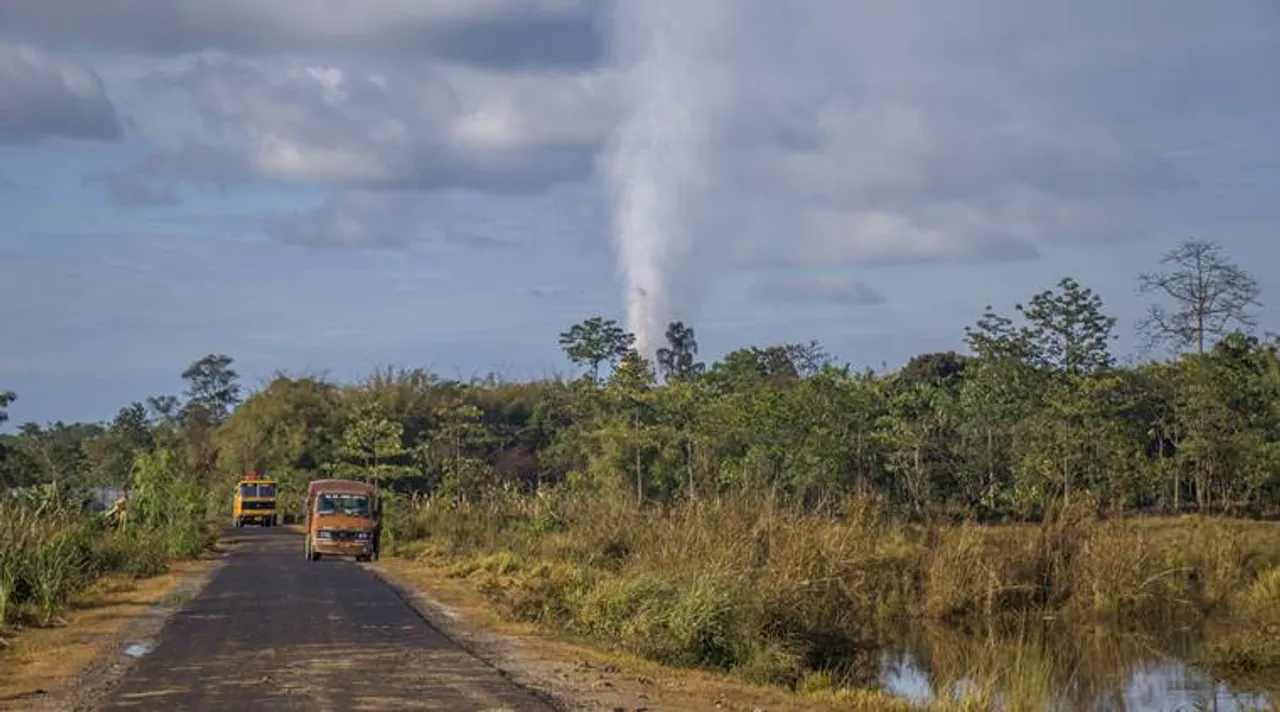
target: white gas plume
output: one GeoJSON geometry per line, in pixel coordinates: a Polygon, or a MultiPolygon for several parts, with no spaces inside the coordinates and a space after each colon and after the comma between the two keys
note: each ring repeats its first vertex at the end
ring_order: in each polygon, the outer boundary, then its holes
{"type": "Polygon", "coordinates": [[[730,105],[732,90],[727,44],[733,32],[733,0],[617,0],[612,19],[613,49],[624,78],[624,116],[603,156],[603,171],[613,202],[613,234],[617,249],[618,269],[624,285],[628,328],[636,336],[638,352],[652,358],[676,309],[681,290],[678,273],[694,247],[696,214],[702,195],[709,191],[712,174],[709,154],[714,148],[717,128],[730,105]]]}

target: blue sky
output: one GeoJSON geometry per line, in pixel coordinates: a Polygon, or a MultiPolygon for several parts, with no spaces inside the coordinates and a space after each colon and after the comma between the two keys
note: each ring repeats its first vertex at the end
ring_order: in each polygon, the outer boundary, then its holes
{"type": "MultiPolygon", "coordinates": [[[[633,319],[641,331],[675,317],[693,322],[708,360],[736,346],[816,339],[854,366],[895,366],[919,351],[961,348],[963,331],[989,302],[1004,310],[1069,274],[1100,292],[1120,322],[1123,350],[1145,303],[1134,294],[1134,277],[1186,236],[1214,239],[1258,277],[1269,305],[1280,291],[1280,204],[1280,7],[1271,0],[970,0],[965,3],[853,0],[607,0],[207,0],[13,0],[0,6],[0,372],[0,387],[18,392],[11,422],[110,418],[127,401],[180,390],[179,371],[206,352],[228,353],[251,386],[280,369],[354,378],[379,365],[427,366],[454,378],[497,370],[519,378],[566,372],[555,334],[588,315],[633,319]]],[[[1262,327],[1280,330],[1280,311],[1260,310],[1262,327]]]]}

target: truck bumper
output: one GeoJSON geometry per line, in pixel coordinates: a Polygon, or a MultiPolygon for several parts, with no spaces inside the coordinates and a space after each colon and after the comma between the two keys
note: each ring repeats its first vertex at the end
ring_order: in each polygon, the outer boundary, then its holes
{"type": "Polygon", "coordinates": [[[367,540],[359,541],[338,541],[315,539],[313,546],[314,552],[327,556],[349,556],[360,557],[369,556],[372,552],[372,542],[367,540]]]}

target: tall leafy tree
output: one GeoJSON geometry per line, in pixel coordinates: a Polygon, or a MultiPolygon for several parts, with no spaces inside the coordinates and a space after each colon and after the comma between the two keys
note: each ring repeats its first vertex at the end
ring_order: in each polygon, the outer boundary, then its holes
{"type": "Polygon", "coordinates": [[[300,509],[307,482],[320,470],[322,465],[335,459],[334,450],[343,430],[347,413],[338,385],[313,377],[293,378],[279,373],[267,385],[248,396],[219,427],[215,435],[219,469],[227,480],[236,477],[251,469],[266,473],[280,484],[279,496],[285,508],[296,510],[300,509]]]}
{"type": "Polygon", "coordinates": [[[101,425],[92,423],[68,423],[58,421],[42,426],[33,422],[21,424],[17,437],[12,440],[13,446],[22,453],[22,462],[29,469],[16,479],[23,479],[29,482],[50,482],[87,484],[91,465],[82,446],[85,442],[101,436],[104,431],[101,425]]]}
{"type": "Polygon", "coordinates": [[[694,328],[678,320],[669,324],[665,334],[668,346],[658,349],[656,356],[658,370],[664,381],[681,380],[689,380],[701,375],[705,370],[705,364],[696,361],[698,346],[694,328]]]}
{"type": "Polygon", "coordinates": [[[1249,330],[1257,324],[1249,309],[1260,305],[1260,289],[1256,279],[1240,266],[1229,260],[1218,243],[1190,238],[1162,256],[1163,270],[1139,275],[1138,294],[1159,296],[1165,303],[1152,304],[1138,327],[1152,345],[1163,345],[1178,349],[1194,348],[1197,353],[1204,354],[1214,338],[1221,338],[1235,328],[1249,330]]]}
{"type": "Polygon", "coordinates": [[[896,374],[895,381],[902,386],[907,387],[918,385],[942,386],[950,388],[958,387],[963,379],[968,358],[952,351],[920,354],[911,358],[896,374]]]}
{"type": "Polygon", "coordinates": [[[16,394],[11,391],[0,391],[0,425],[8,420],[8,414],[7,409],[17,398],[16,394]]]}
{"type": "Polygon", "coordinates": [[[152,425],[145,405],[139,402],[134,402],[127,406],[120,408],[109,427],[109,431],[117,435],[135,450],[141,450],[150,449],[154,444],[154,437],[151,429],[152,425]]]}
{"type": "Polygon", "coordinates": [[[383,409],[374,404],[361,406],[344,429],[337,448],[336,459],[329,464],[328,469],[337,476],[384,482],[413,473],[416,469],[408,463],[411,453],[402,440],[403,426],[399,422],[389,419],[383,409]]]}
{"type": "Polygon", "coordinates": [[[94,479],[100,484],[114,486],[127,485],[131,479],[133,462],[140,453],[149,452],[155,447],[155,437],[146,407],[138,401],[120,409],[115,417],[102,435],[84,443],[83,447],[90,460],[94,479]]]}
{"type": "Polygon", "coordinates": [[[239,375],[232,367],[234,360],[231,356],[220,354],[209,354],[194,362],[183,371],[181,376],[188,384],[186,392],[187,402],[184,407],[184,413],[188,415],[196,415],[215,424],[223,421],[240,401],[241,386],[239,384],[239,375]]]}
{"type": "Polygon", "coordinates": [[[720,392],[754,388],[768,385],[781,386],[793,384],[802,378],[811,376],[818,372],[826,362],[826,354],[816,342],[805,344],[784,344],[765,347],[752,347],[733,350],[706,370],[707,385],[720,392]]]}
{"type": "Polygon", "coordinates": [[[1030,346],[1030,356],[1036,365],[1073,376],[1089,373],[1096,373],[1114,364],[1109,345],[1116,337],[1114,330],[1116,318],[1106,315],[1101,297],[1069,276],[1059,282],[1056,290],[1046,290],[1037,294],[1026,304],[1016,306],[1028,324],[1023,328],[1024,342],[1030,346]]]}
{"type": "Polygon", "coordinates": [[[987,305],[982,315],[974,325],[965,327],[965,339],[973,353],[980,358],[994,361],[1008,359],[1024,362],[1030,362],[1032,356],[1031,347],[1027,342],[1026,333],[1016,327],[1012,319],[996,312],[991,305],[987,305]]]}
{"type": "Polygon", "coordinates": [[[615,320],[597,316],[589,318],[569,328],[559,335],[559,343],[572,363],[587,368],[592,383],[598,384],[600,380],[600,366],[606,364],[615,365],[634,345],[635,337],[621,328],[615,320]]]}
{"type": "Polygon", "coordinates": [[[602,426],[593,455],[597,462],[605,462],[610,469],[632,477],[638,502],[644,502],[646,494],[647,466],[652,460],[652,435],[655,419],[654,394],[656,377],[652,364],[634,348],[627,352],[610,378],[606,390],[609,407],[607,416],[602,419],[602,426]]]}
{"type": "Polygon", "coordinates": [[[444,406],[439,410],[436,425],[427,443],[426,454],[441,475],[442,489],[463,498],[473,499],[488,482],[493,471],[484,456],[494,439],[494,434],[484,421],[484,413],[479,407],[461,400],[457,400],[444,406]]]}

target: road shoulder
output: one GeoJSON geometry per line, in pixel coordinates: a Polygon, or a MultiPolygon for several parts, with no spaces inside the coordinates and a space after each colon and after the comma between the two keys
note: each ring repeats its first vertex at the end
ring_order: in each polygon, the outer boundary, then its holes
{"type": "Polygon", "coordinates": [[[64,618],[65,624],[51,628],[30,628],[19,633],[8,649],[0,651],[0,710],[92,710],[134,661],[124,650],[134,644],[146,646],[180,607],[200,590],[222,563],[226,551],[213,551],[196,560],[175,562],[165,574],[139,579],[117,573],[103,577],[74,599],[64,618]]]}
{"type": "Polygon", "coordinates": [[[613,653],[544,634],[533,626],[502,621],[481,593],[465,581],[452,578],[428,560],[412,560],[388,557],[370,566],[431,624],[476,657],[501,671],[507,678],[567,711],[648,709],[681,712],[769,710],[775,712],[807,710],[850,709],[847,703],[843,706],[800,697],[783,689],[753,686],[708,672],[669,668],[631,656],[613,653]]]}

